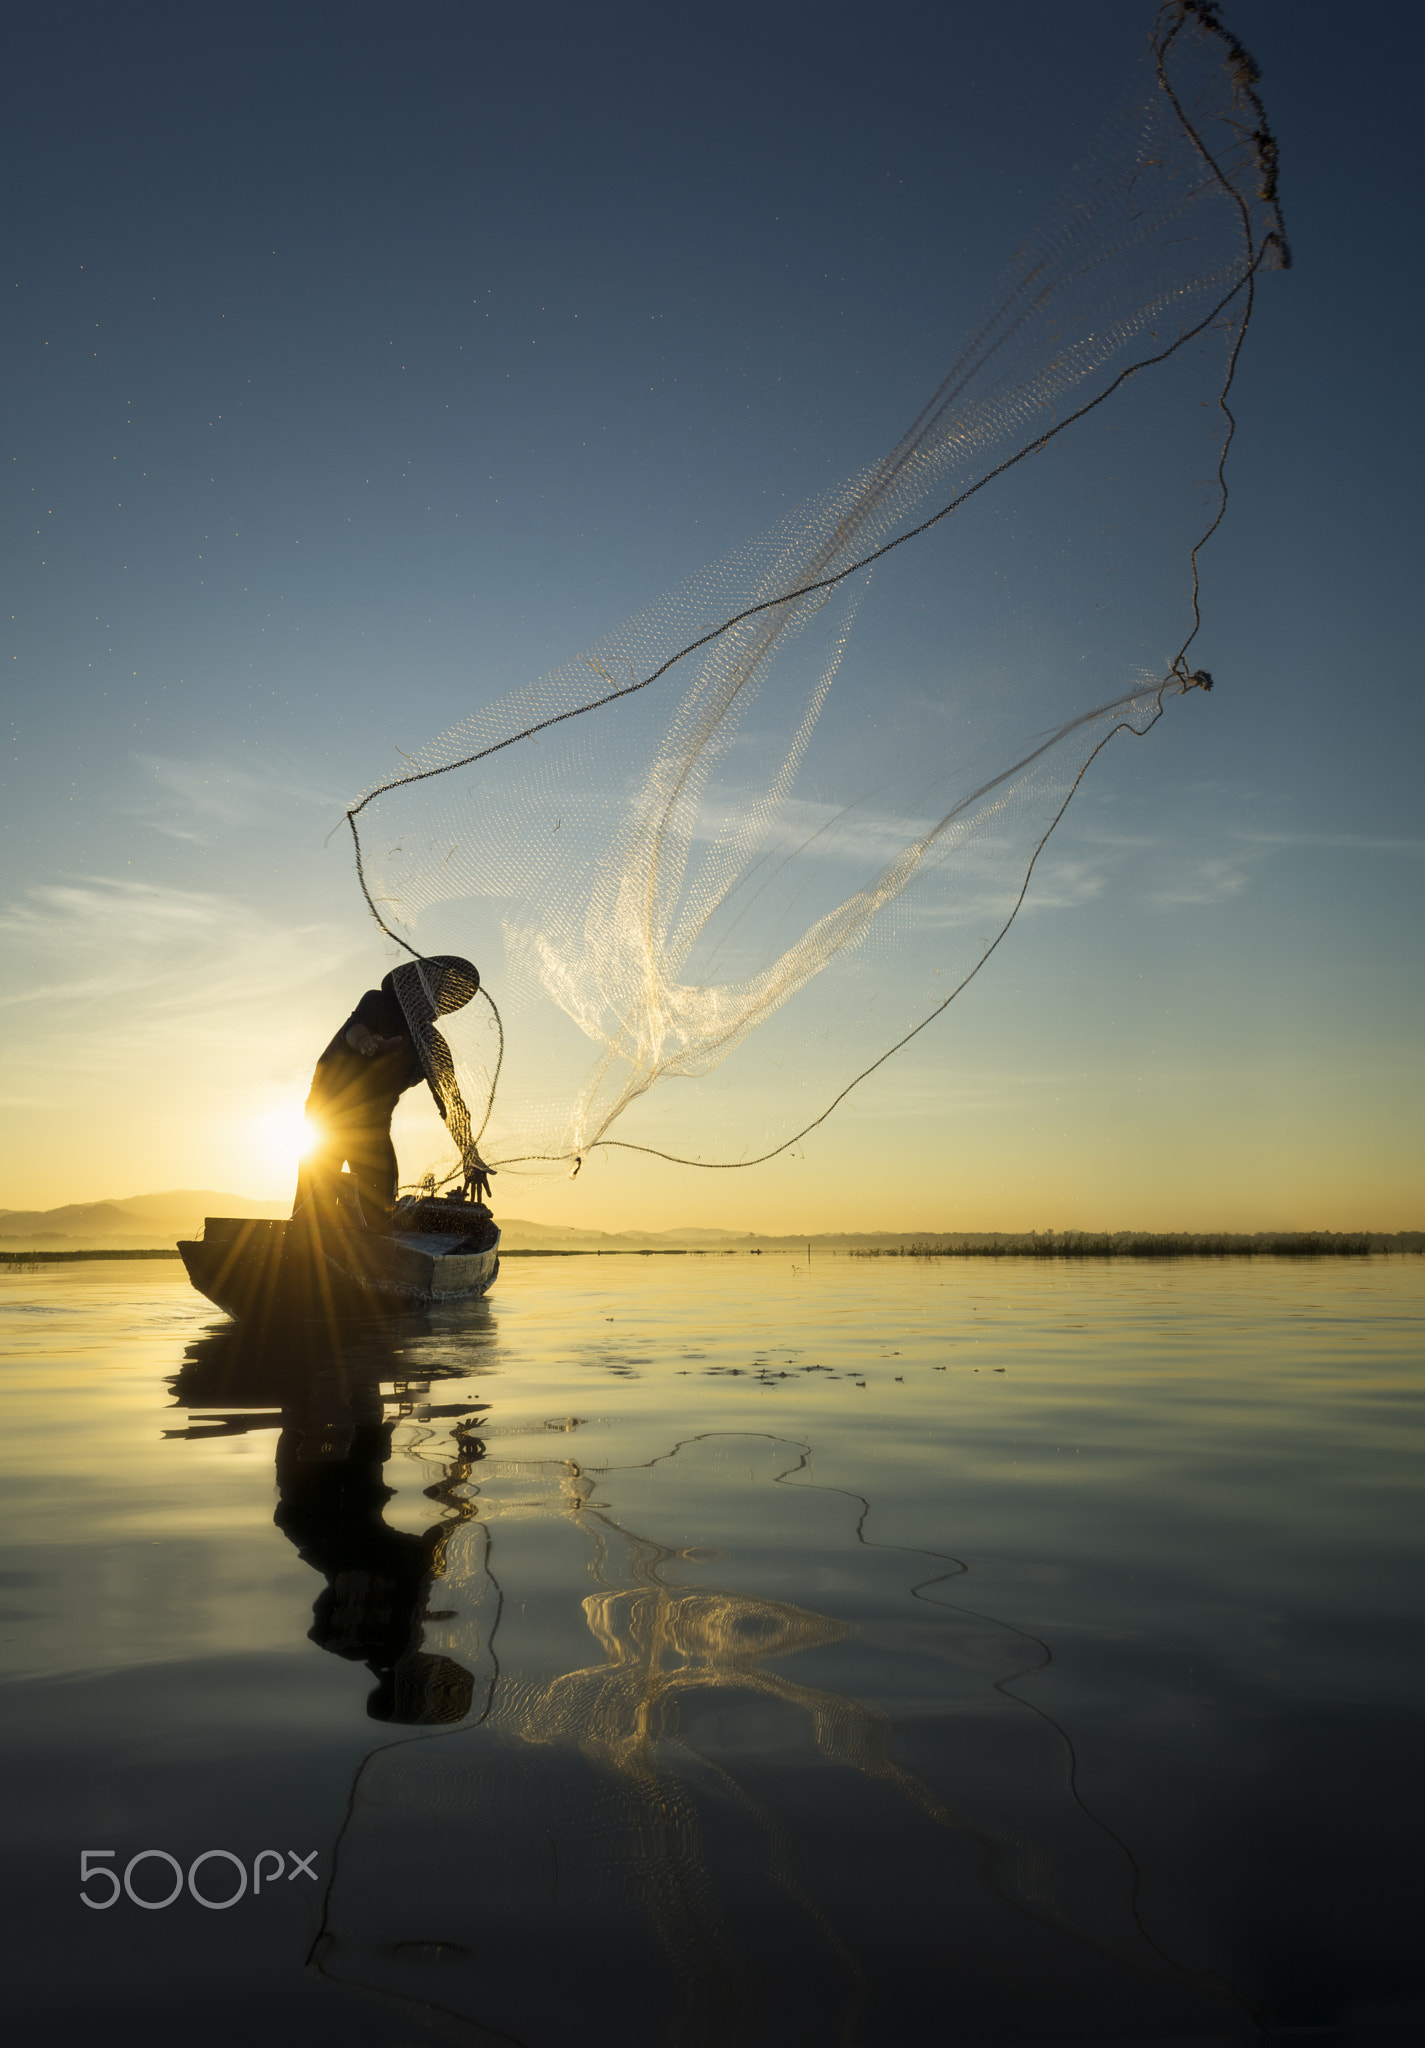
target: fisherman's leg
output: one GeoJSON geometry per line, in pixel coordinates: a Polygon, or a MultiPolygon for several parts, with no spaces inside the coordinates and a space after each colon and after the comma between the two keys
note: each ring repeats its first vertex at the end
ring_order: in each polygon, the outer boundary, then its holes
{"type": "Polygon", "coordinates": [[[337,1198],[339,1178],[346,1153],[347,1136],[338,1107],[330,1098],[330,1091],[321,1086],[322,1076],[320,1068],[305,1106],[308,1146],[299,1163],[293,1215],[310,1203],[326,1209],[337,1198]]]}
{"type": "Polygon", "coordinates": [[[398,1180],[397,1160],[387,1118],[348,1131],[346,1157],[352,1177],[356,1181],[364,1215],[369,1226],[379,1228],[387,1222],[396,1199],[398,1180]]]}

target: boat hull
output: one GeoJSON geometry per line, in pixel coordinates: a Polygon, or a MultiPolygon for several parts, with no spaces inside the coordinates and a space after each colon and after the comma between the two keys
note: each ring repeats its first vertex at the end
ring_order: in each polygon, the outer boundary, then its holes
{"type": "Polygon", "coordinates": [[[420,1230],[389,1235],[304,1216],[288,1220],[207,1218],[202,1239],[182,1241],[177,1246],[193,1286],[239,1321],[333,1320],[423,1310],[445,1303],[479,1298],[493,1284],[499,1269],[499,1230],[487,1216],[462,1238],[420,1230]]]}

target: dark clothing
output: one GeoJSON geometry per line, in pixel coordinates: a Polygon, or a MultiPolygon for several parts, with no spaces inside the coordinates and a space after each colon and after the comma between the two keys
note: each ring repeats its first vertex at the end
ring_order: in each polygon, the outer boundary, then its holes
{"type": "Polygon", "coordinates": [[[398,1168],[389,1128],[399,1095],[427,1078],[399,1004],[393,994],[369,989],[319,1058],[306,1107],[309,1119],[320,1135],[300,1167],[295,1208],[328,1185],[347,1163],[368,1225],[377,1226],[385,1220],[397,1196],[398,1168]],[[345,1035],[357,1023],[375,1035],[399,1043],[371,1057],[353,1050],[345,1035]]]}
{"type": "Polygon", "coordinates": [[[318,1069],[337,1059],[359,1060],[365,1069],[381,1068],[384,1083],[395,1081],[395,1097],[426,1077],[400,1005],[392,993],[381,989],[367,991],[319,1058],[318,1069]],[[377,1059],[367,1059],[353,1052],[346,1040],[346,1033],[356,1024],[364,1025],[373,1035],[383,1038],[400,1038],[403,1042],[401,1055],[392,1052],[377,1059]]]}

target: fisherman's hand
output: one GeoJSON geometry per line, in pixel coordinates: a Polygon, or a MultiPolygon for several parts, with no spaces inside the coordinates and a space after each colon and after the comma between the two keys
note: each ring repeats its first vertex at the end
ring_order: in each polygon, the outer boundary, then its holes
{"type": "Polygon", "coordinates": [[[345,1034],[345,1041],[351,1049],[367,1058],[377,1057],[401,1044],[399,1038],[384,1037],[374,1033],[363,1023],[358,1021],[350,1026],[345,1034]]]}
{"type": "Polygon", "coordinates": [[[493,1170],[478,1158],[467,1166],[466,1172],[467,1188],[476,1199],[488,1200],[491,1196],[490,1177],[493,1170]]]}

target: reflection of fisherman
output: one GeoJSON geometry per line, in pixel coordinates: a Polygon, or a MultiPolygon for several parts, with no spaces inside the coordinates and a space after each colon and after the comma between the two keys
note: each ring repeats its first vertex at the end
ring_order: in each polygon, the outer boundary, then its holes
{"type": "Polygon", "coordinates": [[[362,997],[355,1010],[319,1058],[306,1108],[317,1138],[300,1171],[294,1212],[312,1199],[332,1196],[344,1161],[350,1169],[367,1223],[377,1228],[387,1220],[397,1192],[397,1161],[389,1131],[398,1096],[425,1079],[461,1156],[466,1185],[479,1195],[488,1193],[487,1170],[478,1155],[448,1045],[435,1027],[435,1019],[464,1007],[479,991],[479,974],[471,963],[454,955],[405,961],[362,997]]]}
{"type": "Polygon", "coordinates": [[[341,1455],[333,1457],[323,1431],[285,1427],[277,1451],[278,1504],[273,1521],[329,1583],[315,1603],[310,1639],[328,1652],[366,1664],[379,1681],[366,1706],[371,1718],[407,1724],[447,1724],[463,1719],[470,1709],[475,1681],[463,1665],[421,1648],[425,1607],[432,1581],[440,1577],[448,1526],[441,1522],[419,1535],[389,1527],[381,1512],[395,1490],[384,1484],[382,1468],[391,1451],[393,1423],[370,1420],[339,1429],[341,1455]]]}

